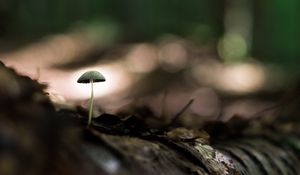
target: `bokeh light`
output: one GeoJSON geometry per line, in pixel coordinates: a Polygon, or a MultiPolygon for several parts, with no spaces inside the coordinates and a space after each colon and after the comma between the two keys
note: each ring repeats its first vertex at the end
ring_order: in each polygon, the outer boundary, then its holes
{"type": "Polygon", "coordinates": [[[129,53],[126,57],[127,65],[128,67],[132,72],[145,73],[153,71],[158,65],[158,61],[157,52],[155,47],[149,44],[139,44],[130,49],[129,53]]]}
{"type": "Polygon", "coordinates": [[[265,80],[265,74],[263,69],[260,65],[256,64],[244,63],[243,64],[239,64],[233,65],[226,67],[223,73],[219,78],[219,85],[223,88],[228,91],[232,91],[238,93],[245,93],[254,92],[258,90],[263,87],[265,80]]]}
{"type": "Polygon", "coordinates": [[[119,91],[123,90],[128,87],[131,82],[130,75],[126,73],[120,64],[108,64],[106,65],[102,65],[82,68],[78,70],[66,73],[59,77],[55,76],[49,77],[48,81],[51,82],[50,88],[56,89],[60,94],[64,94],[65,98],[70,99],[88,99],[90,96],[91,89],[90,91],[91,85],[89,84],[85,84],[77,83],[77,79],[85,72],[91,70],[96,70],[102,73],[107,80],[104,82],[94,83],[94,94],[95,98],[106,96],[110,95],[119,91]]]}
{"type": "Polygon", "coordinates": [[[178,41],[169,42],[162,45],[159,51],[159,57],[160,63],[163,69],[169,72],[174,72],[178,71],[182,69],[186,66],[187,62],[187,51],[182,42],[178,41]]]}
{"type": "Polygon", "coordinates": [[[221,39],[218,45],[218,51],[221,56],[222,57],[227,61],[231,62],[238,61],[246,57],[247,52],[248,48],[246,41],[241,35],[237,34],[227,34],[221,39]]]}

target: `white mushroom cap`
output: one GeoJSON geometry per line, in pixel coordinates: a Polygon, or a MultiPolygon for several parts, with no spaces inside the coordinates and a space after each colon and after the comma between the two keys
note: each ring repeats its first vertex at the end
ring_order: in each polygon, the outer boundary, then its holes
{"type": "Polygon", "coordinates": [[[100,72],[96,71],[88,71],[86,72],[80,76],[78,80],[76,81],[79,83],[90,83],[91,80],[93,80],[93,82],[101,82],[105,81],[105,78],[104,77],[100,72]]]}

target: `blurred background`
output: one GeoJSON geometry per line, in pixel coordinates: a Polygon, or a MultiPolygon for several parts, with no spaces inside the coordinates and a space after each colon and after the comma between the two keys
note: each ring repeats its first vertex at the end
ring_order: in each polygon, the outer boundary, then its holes
{"type": "Polygon", "coordinates": [[[300,68],[300,15],[299,11],[300,1],[296,0],[222,0],[191,0],[187,1],[175,0],[164,1],[158,0],[84,0],[0,0],[0,59],[7,65],[14,68],[19,72],[48,85],[48,91],[54,102],[62,104],[78,104],[87,107],[90,86],[76,83],[77,78],[87,70],[98,70],[106,77],[107,82],[95,84],[97,111],[116,112],[123,108],[131,109],[127,106],[146,106],[152,109],[156,116],[173,116],[192,99],[194,99],[187,116],[191,118],[188,122],[198,117],[215,120],[220,116],[224,121],[235,115],[248,117],[265,108],[273,105],[299,78],[300,68]]]}

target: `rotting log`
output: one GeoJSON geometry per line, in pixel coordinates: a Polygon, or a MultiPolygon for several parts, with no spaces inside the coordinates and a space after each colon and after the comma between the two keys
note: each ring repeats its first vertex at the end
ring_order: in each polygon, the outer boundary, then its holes
{"type": "MultiPolygon", "coordinates": [[[[111,151],[120,156],[114,160],[119,166],[117,173],[126,174],[178,174],[211,174],[215,175],[234,174],[247,174],[260,175],[271,174],[269,175],[296,174],[300,174],[299,163],[298,148],[300,143],[298,138],[281,135],[277,135],[275,139],[270,136],[263,135],[251,136],[243,136],[239,138],[228,139],[212,144],[205,142],[199,137],[190,133],[193,131],[182,128],[175,129],[184,130],[185,134],[187,133],[196,138],[182,139],[176,139],[168,137],[168,135],[151,135],[136,137],[122,135],[122,136],[106,134],[95,129],[87,131],[94,139],[101,141],[101,145],[105,145],[115,151],[111,151]],[[290,140],[289,144],[286,140],[290,140]]],[[[100,166],[105,167],[105,160],[96,161],[95,155],[90,155],[92,160],[98,163],[100,166]]]]}
{"type": "Polygon", "coordinates": [[[252,175],[295,175],[300,174],[300,163],[299,159],[300,145],[299,135],[292,131],[297,130],[297,124],[279,123],[265,124],[259,120],[253,121],[246,121],[221,123],[213,122],[200,129],[175,128],[167,130],[156,130],[144,125],[143,121],[133,116],[122,119],[115,115],[103,114],[93,121],[92,126],[86,130],[86,114],[80,110],[55,109],[52,103],[44,92],[44,86],[26,76],[18,75],[15,71],[0,64],[0,171],[0,175],[83,175],[87,174],[92,175],[141,175],[182,175],[186,174],[213,175],[239,174],[252,175]],[[286,125],[290,125],[289,129],[284,129],[286,125]]]}

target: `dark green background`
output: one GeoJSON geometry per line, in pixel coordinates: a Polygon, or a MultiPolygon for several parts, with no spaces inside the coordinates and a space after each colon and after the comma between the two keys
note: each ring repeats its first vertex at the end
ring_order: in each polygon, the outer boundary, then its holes
{"type": "MultiPolygon", "coordinates": [[[[112,23],[118,27],[119,34],[118,39],[123,42],[148,41],[153,41],[163,34],[168,33],[174,34],[188,38],[195,42],[208,43],[214,43],[224,35],[224,11],[230,1],[210,0],[191,0],[187,1],[177,0],[169,0],[167,1],[159,0],[64,0],[0,0],[0,38],[29,39],[38,38],[47,34],[63,32],[68,30],[82,22],[86,23],[98,21],[104,21],[112,23]]],[[[276,63],[286,70],[291,71],[291,73],[299,73],[300,55],[300,0],[257,0],[253,1],[247,0],[253,4],[252,12],[254,21],[253,26],[253,43],[250,55],[261,61],[276,63]]]]}

